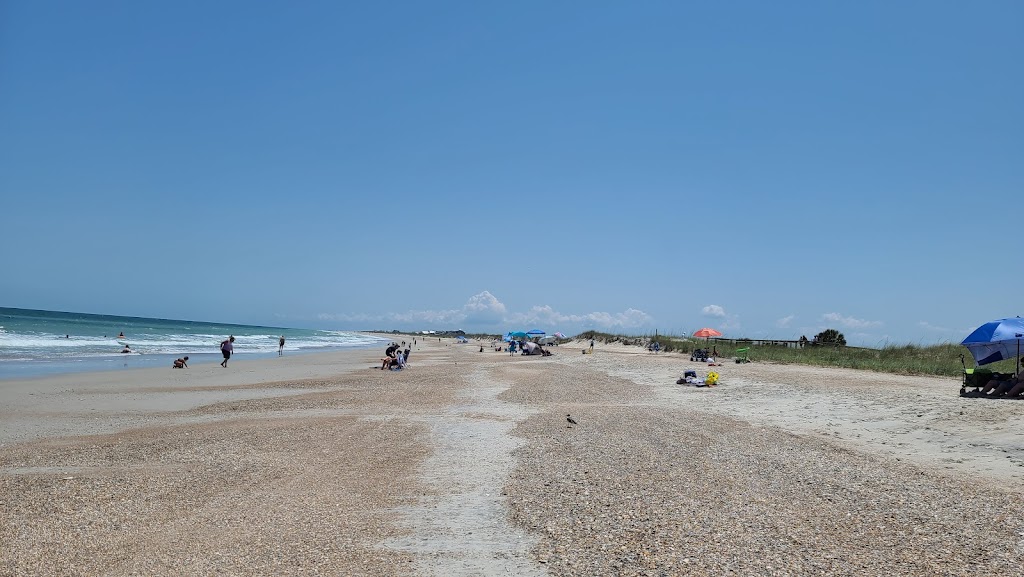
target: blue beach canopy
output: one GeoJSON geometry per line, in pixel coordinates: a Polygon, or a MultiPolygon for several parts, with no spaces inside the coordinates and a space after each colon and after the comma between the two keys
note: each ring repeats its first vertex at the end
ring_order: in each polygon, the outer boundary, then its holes
{"type": "Polygon", "coordinates": [[[1017,357],[1020,352],[1020,342],[1024,337],[1024,319],[1016,317],[987,322],[972,332],[972,333],[960,343],[970,351],[977,365],[981,366],[1003,360],[1017,357]]]}

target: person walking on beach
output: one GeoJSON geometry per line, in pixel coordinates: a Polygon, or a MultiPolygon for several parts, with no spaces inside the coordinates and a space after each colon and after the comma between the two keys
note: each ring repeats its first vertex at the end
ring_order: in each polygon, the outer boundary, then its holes
{"type": "Polygon", "coordinates": [[[589,348],[590,354],[592,354],[594,350],[595,342],[593,338],[591,338],[589,348]]]}
{"type": "Polygon", "coordinates": [[[285,343],[285,336],[281,335],[279,341],[279,356],[283,356],[283,350],[285,343]]]}
{"type": "Polygon", "coordinates": [[[226,368],[227,363],[233,352],[233,342],[235,341],[235,337],[229,335],[229,338],[221,342],[220,347],[224,359],[221,363],[222,367],[226,368]]]}

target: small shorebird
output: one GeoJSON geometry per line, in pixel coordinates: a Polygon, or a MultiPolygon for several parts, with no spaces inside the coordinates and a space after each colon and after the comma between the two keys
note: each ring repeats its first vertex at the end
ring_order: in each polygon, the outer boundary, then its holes
{"type": "Polygon", "coordinates": [[[568,422],[567,428],[571,428],[572,426],[573,425],[578,424],[576,420],[570,415],[572,414],[567,414],[566,416],[567,424],[568,422]]]}

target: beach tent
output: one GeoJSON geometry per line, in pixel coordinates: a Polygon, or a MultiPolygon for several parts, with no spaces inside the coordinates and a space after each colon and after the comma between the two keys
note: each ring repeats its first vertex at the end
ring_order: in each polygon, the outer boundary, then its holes
{"type": "Polygon", "coordinates": [[[532,342],[524,342],[522,346],[523,346],[523,355],[537,355],[541,354],[541,350],[540,346],[536,343],[532,342]]]}
{"type": "Polygon", "coordinates": [[[459,335],[460,336],[456,337],[456,340],[461,343],[467,342],[467,338],[465,336],[459,335]]]}
{"type": "Polygon", "coordinates": [[[1017,372],[1020,373],[1020,344],[1024,336],[1024,319],[1017,317],[996,320],[981,325],[960,343],[968,349],[978,366],[989,364],[1002,360],[1017,357],[1017,372]]]}

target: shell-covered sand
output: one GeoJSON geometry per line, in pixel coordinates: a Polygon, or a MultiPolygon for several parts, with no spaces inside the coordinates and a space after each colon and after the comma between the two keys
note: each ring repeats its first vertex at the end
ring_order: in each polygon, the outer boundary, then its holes
{"type": "Polygon", "coordinates": [[[486,345],[419,341],[406,371],[379,371],[379,350],[247,362],[242,354],[227,371],[214,366],[0,382],[0,575],[908,575],[1024,575],[1024,402],[959,398],[956,380],[757,363],[716,366],[723,384],[709,389],[675,385],[685,369],[710,370],[684,357],[609,345],[583,356],[580,345],[553,347],[554,357],[511,357],[486,345]]]}

